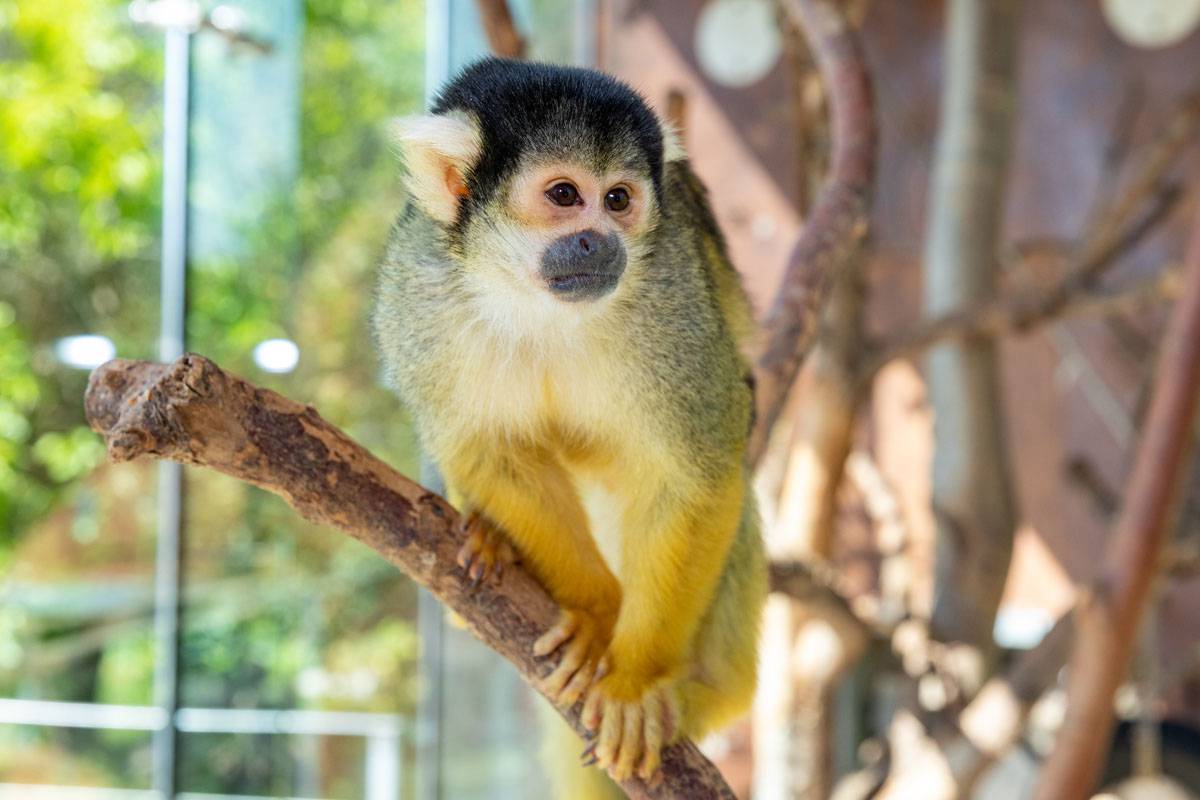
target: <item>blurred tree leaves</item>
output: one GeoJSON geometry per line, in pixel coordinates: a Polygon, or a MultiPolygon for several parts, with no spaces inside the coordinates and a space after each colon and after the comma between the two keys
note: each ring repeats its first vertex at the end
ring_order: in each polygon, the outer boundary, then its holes
{"type": "Polygon", "coordinates": [[[36,2],[0,1],[0,566],[18,537],[55,506],[74,481],[98,462],[101,451],[83,423],[79,397],[86,377],[54,363],[48,345],[59,336],[87,331],[109,335],[124,354],[148,354],[157,315],[147,287],[156,287],[161,57],[155,42],[143,39],[127,21],[126,4],[112,0],[40,0],[36,2]]]}
{"type": "MultiPolygon", "coordinates": [[[[161,156],[161,33],[130,25],[127,0],[0,0],[0,576],[0,692],[64,700],[69,675],[72,698],[123,703],[148,703],[154,659],[147,596],[136,596],[120,610],[102,608],[115,585],[147,586],[153,546],[153,464],[106,466],[99,440],[85,428],[80,403],[87,374],[58,364],[51,346],[61,336],[93,332],[112,338],[121,357],[153,358],[157,346],[161,156]],[[50,612],[5,601],[30,585],[74,591],[71,609],[50,612]]],[[[238,252],[193,258],[189,275],[189,346],[258,382],[303,399],[403,470],[416,470],[414,440],[395,399],[380,386],[368,328],[375,265],[398,203],[398,169],[385,133],[388,117],[419,110],[423,95],[423,3],[419,1],[311,0],[303,5],[297,117],[277,123],[300,126],[296,168],[264,189],[265,200],[237,232],[238,252]],[[264,374],[250,357],[255,343],[280,335],[300,346],[300,364],[289,376],[264,374]]],[[[303,522],[278,499],[220,476],[193,471],[188,481],[185,610],[181,656],[185,701],[201,705],[316,706],[396,711],[413,703],[416,652],[412,586],[359,545],[303,522]]],[[[43,732],[64,771],[69,751],[121,781],[141,781],[147,738],[139,734],[105,733],[74,743],[43,732]]],[[[193,741],[185,778],[214,791],[246,789],[237,761],[248,749],[193,741]]],[[[255,57],[202,32],[196,39],[233,63],[255,57]]],[[[190,189],[193,199],[211,196],[212,174],[195,172],[190,189]]],[[[250,787],[291,794],[283,771],[250,787]]],[[[240,0],[253,21],[264,0],[240,0]]],[[[228,146],[230,130],[206,131],[228,146]]],[[[270,138],[272,129],[236,132],[270,138]]],[[[346,762],[346,775],[358,775],[358,764],[346,762]]]]}

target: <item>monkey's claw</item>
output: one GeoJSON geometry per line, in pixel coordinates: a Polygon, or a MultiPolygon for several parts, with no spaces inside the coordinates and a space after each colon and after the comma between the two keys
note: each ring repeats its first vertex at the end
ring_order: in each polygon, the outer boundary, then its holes
{"type": "Polygon", "coordinates": [[[665,683],[647,690],[637,701],[623,701],[612,697],[606,681],[602,680],[588,692],[581,717],[584,726],[591,730],[598,730],[599,735],[588,753],[598,766],[607,770],[614,780],[623,781],[636,774],[642,780],[651,781],[661,765],[661,749],[675,737],[680,716],[679,700],[673,683],[665,683]]]}
{"type": "Polygon", "coordinates": [[[456,562],[463,570],[473,588],[493,576],[498,582],[502,577],[504,567],[517,559],[515,551],[502,532],[483,516],[478,513],[472,513],[465,516],[460,524],[460,529],[468,534],[466,540],[457,553],[456,562]]]}
{"type": "Polygon", "coordinates": [[[562,610],[557,623],[535,642],[533,652],[536,657],[544,657],[558,652],[560,657],[556,666],[542,681],[542,691],[556,704],[569,708],[588,690],[600,669],[600,659],[607,645],[606,638],[590,615],[579,610],[562,610]]]}

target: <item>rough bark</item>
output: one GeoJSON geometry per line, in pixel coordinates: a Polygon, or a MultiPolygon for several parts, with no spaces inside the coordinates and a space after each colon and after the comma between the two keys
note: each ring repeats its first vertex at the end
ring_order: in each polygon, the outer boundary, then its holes
{"type": "MultiPolygon", "coordinates": [[[[952,0],[948,7],[942,117],[932,182],[925,253],[924,289],[926,314],[933,316],[986,300],[995,293],[999,247],[1016,100],[1017,4],[999,0],[952,0]]],[[[935,588],[931,625],[936,639],[962,643],[985,652],[992,648],[991,629],[1011,558],[1015,513],[1003,428],[997,357],[994,342],[978,339],[940,345],[929,353],[927,375],[934,424],[933,503],[936,520],[935,588]]]]}
{"type": "Polygon", "coordinates": [[[1200,217],[1195,224],[1186,260],[1185,289],[1172,314],[1156,370],[1152,399],[1138,451],[1100,573],[1083,596],[1078,609],[1076,638],[1068,668],[1068,712],[1052,753],[1045,764],[1034,796],[1040,800],[1072,800],[1087,797],[1095,784],[1111,739],[1113,724],[1113,695],[1128,670],[1140,619],[1147,605],[1157,568],[1162,558],[1178,488],[1190,446],[1200,392],[1200,217]]]}
{"type": "Polygon", "coordinates": [[[870,200],[874,182],[876,138],[872,96],[866,64],[857,35],[837,3],[827,0],[786,0],[788,11],[800,24],[821,73],[829,98],[832,145],[830,172],[790,258],[780,288],[764,320],[764,339],[757,362],[756,423],[748,448],[751,463],[757,463],[766,451],[769,435],[780,414],[800,366],[814,341],[823,302],[830,276],[858,254],[867,237],[870,200]]]}
{"type": "MultiPolygon", "coordinates": [[[[90,425],[106,439],[110,460],[125,461],[145,455],[211,468],[278,494],[308,520],[336,528],[373,548],[457,613],[479,639],[513,663],[525,680],[535,687],[552,665],[531,655],[534,640],[554,622],[558,608],[544,590],[517,564],[505,570],[502,582],[472,588],[454,561],[464,536],[457,530],[458,515],[445,500],[400,475],[320,417],[315,410],[230,375],[202,356],[186,355],[170,365],[121,360],[108,362],[92,374],[84,403],[90,425]]],[[[734,798],[718,771],[689,741],[678,741],[663,752],[662,780],[652,787],[634,779],[621,784],[632,798],[734,798]]],[[[577,708],[562,714],[579,731],[577,708]]]]}

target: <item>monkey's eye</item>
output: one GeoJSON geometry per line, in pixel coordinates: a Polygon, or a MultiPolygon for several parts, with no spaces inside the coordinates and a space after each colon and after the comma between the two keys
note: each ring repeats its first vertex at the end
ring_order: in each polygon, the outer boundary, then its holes
{"type": "Polygon", "coordinates": [[[566,207],[574,205],[578,202],[579,197],[577,188],[571,184],[566,182],[562,182],[555,185],[546,192],[546,195],[551,201],[560,206],[566,207]]]}
{"type": "Polygon", "coordinates": [[[626,210],[630,202],[630,196],[628,190],[623,187],[614,187],[608,191],[605,197],[605,205],[610,211],[619,212],[626,210]]]}

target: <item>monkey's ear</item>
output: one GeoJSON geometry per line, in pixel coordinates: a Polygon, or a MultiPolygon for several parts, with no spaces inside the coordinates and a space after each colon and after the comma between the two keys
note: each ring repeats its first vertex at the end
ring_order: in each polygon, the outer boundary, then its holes
{"type": "Polygon", "coordinates": [[[456,217],[460,200],[468,195],[466,177],[480,155],[481,137],[477,126],[471,118],[462,114],[439,114],[398,118],[390,124],[392,137],[408,170],[406,184],[413,197],[431,217],[445,224],[452,222],[456,217]]]}
{"type": "Polygon", "coordinates": [[[683,145],[681,136],[674,126],[664,121],[660,123],[663,140],[664,162],[670,162],[689,158],[683,145]]]}

